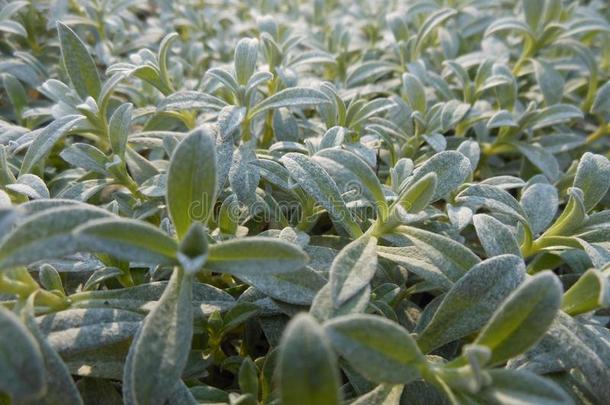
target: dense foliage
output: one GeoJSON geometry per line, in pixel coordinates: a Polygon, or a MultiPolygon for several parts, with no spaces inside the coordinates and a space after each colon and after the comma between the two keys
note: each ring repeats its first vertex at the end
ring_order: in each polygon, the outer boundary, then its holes
{"type": "Polygon", "coordinates": [[[610,398],[610,192],[610,6],[607,1],[509,0],[336,1],[56,0],[1,0],[0,15],[0,404],[248,404],[602,404],[610,398]]]}

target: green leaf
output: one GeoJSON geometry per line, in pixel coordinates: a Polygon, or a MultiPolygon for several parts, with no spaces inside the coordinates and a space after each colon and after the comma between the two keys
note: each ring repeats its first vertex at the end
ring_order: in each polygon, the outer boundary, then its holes
{"type": "Polygon", "coordinates": [[[14,401],[34,400],[44,395],[46,387],[46,375],[44,359],[39,346],[32,335],[15,314],[0,306],[0,352],[0,391],[4,392],[11,396],[14,401]]]}
{"type": "Polygon", "coordinates": [[[535,39],[535,35],[527,24],[520,20],[514,17],[503,17],[497,19],[490,24],[487,28],[484,35],[486,37],[505,31],[515,31],[515,32],[525,36],[530,39],[535,39]]]}
{"type": "Polygon", "coordinates": [[[307,263],[308,257],[299,247],[293,244],[273,238],[261,237],[249,237],[241,239],[236,239],[208,246],[209,252],[208,259],[205,265],[205,269],[213,271],[231,274],[236,276],[261,274],[286,273],[300,268],[307,263]]]}
{"type": "Polygon", "coordinates": [[[574,179],[573,186],[582,190],[583,194],[583,203],[587,212],[591,211],[606,194],[610,185],[608,180],[610,177],[610,161],[604,156],[587,152],[585,152],[582,156],[578,165],[574,179]]]}
{"type": "Polygon", "coordinates": [[[480,329],[492,317],[494,310],[525,279],[525,266],[521,258],[511,255],[500,255],[486,260],[472,267],[461,279],[457,281],[441,302],[433,317],[424,330],[418,335],[418,345],[425,354],[445,344],[463,337],[480,329]]]}
{"type": "Polygon", "coordinates": [[[234,306],[225,314],[222,317],[223,324],[220,330],[220,334],[224,334],[234,329],[248,320],[255,316],[259,311],[259,307],[255,304],[248,302],[239,302],[234,306]]]}
{"type": "Polygon", "coordinates": [[[536,118],[533,123],[533,129],[539,129],[563,123],[573,119],[583,119],[583,114],[579,107],[568,104],[555,104],[539,111],[536,118]]]}
{"type": "Polygon", "coordinates": [[[452,281],[456,281],[462,277],[467,271],[480,262],[480,260],[472,251],[462,244],[445,236],[414,227],[406,226],[402,226],[397,229],[400,234],[406,236],[418,249],[422,253],[428,257],[430,261],[436,264],[452,281]]]}
{"type": "MultiPolygon", "coordinates": [[[[70,296],[73,308],[111,308],[134,312],[138,314],[145,315],[156,306],[162,294],[166,288],[167,282],[151,282],[133,287],[108,290],[87,291],[74,294],[70,296]]],[[[193,283],[193,298],[191,303],[193,307],[193,312],[196,319],[200,320],[216,311],[223,311],[232,307],[235,302],[231,295],[213,286],[201,283],[193,283]]]]}
{"type": "Polygon", "coordinates": [[[362,106],[358,111],[353,114],[349,114],[346,118],[346,125],[352,129],[356,128],[366,122],[367,120],[375,115],[378,115],[385,111],[392,109],[395,105],[393,101],[389,99],[383,98],[379,98],[372,100],[362,106]]]}
{"type": "Polygon", "coordinates": [[[256,161],[256,155],[253,148],[250,144],[243,144],[233,153],[233,160],[228,175],[229,182],[233,191],[238,198],[238,200],[247,206],[251,206],[256,203],[256,192],[260,179],[260,172],[253,166],[256,161]]]}
{"type": "Polygon", "coordinates": [[[497,212],[510,215],[522,222],[527,223],[526,215],[523,209],[511,194],[499,187],[487,184],[475,184],[470,186],[456,196],[456,201],[464,204],[470,207],[480,208],[484,208],[492,212],[497,212]]]}
{"type": "Polygon", "coordinates": [[[15,111],[18,121],[21,120],[21,116],[22,112],[27,105],[27,96],[25,90],[21,84],[19,80],[12,75],[8,74],[4,74],[2,77],[2,84],[6,91],[6,92],[15,111]]]}
{"type": "Polygon", "coordinates": [[[334,260],[330,269],[329,280],[331,291],[332,300],[336,308],[339,307],[354,296],[367,285],[374,276],[377,269],[377,259],[376,250],[377,238],[363,236],[350,243],[346,247],[341,250],[334,260]]]}
{"type": "Polygon", "coordinates": [[[45,289],[50,290],[54,290],[58,291],[63,294],[65,294],[65,292],[61,278],[61,277],[57,271],[54,267],[48,264],[44,264],[40,267],[39,274],[39,282],[45,289]]]}
{"type": "Polygon", "coordinates": [[[367,61],[358,65],[348,73],[346,80],[346,86],[350,88],[362,85],[369,81],[373,81],[397,69],[396,65],[382,61],[367,61]]]}
{"type": "Polygon", "coordinates": [[[501,369],[488,371],[492,381],[490,385],[477,394],[476,398],[486,403],[495,405],[518,404],[559,405],[572,405],[574,402],[559,386],[549,380],[529,371],[523,370],[512,370],[501,369]]]}
{"type": "Polygon", "coordinates": [[[19,176],[16,183],[6,185],[6,189],[25,196],[33,200],[36,199],[46,199],[50,198],[49,191],[44,181],[38,176],[31,174],[26,174],[19,176]]]}
{"type": "Polygon", "coordinates": [[[420,368],[424,367],[425,359],[411,336],[401,326],[382,317],[370,315],[358,314],[335,318],[324,323],[324,329],[336,351],[361,374],[370,381],[381,383],[403,384],[418,378],[420,368]]]}
{"type": "Polygon", "coordinates": [[[258,369],[255,364],[250,357],[246,357],[242,363],[240,367],[238,375],[238,379],[240,390],[242,394],[249,394],[256,398],[258,397],[258,369]]]}
{"type": "Polygon", "coordinates": [[[481,150],[479,145],[476,141],[466,140],[460,144],[457,150],[459,152],[466,156],[470,162],[472,172],[474,173],[476,170],[481,157],[481,150]]]}
{"type": "Polygon", "coordinates": [[[124,103],[115,110],[110,119],[108,131],[111,145],[113,153],[117,155],[123,159],[125,154],[129,132],[129,128],[131,123],[133,106],[131,103],[124,103]]]}
{"type": "Polygon", "coordinates": [[[140,326],[143,316],[137,313],[121,309],[111,309],[109,303],[107,308],[71,308],[55,313],[44,315],[36,318],[37,326],[52,349],[63,356],[68,356],[83,353],[89,350],[99,350],[117,343],[126,341],[134,336],[140,326]]]}
{"type": "Polygon", "coordinates": [[[397,385],[381,384],[373,390],[359,397],[353,402],[350,404],[355,405],[397,405],[400,403],[404,385],[397,385]]]}
{"type": "Polygon", "coordinates": [[[146,222],[124,218],[106,218],[90,221],[74,230],[74,234],[89,251],[107,253],[122,260],[155,264],[176,264],[177,244],[173,239],[158,229],[146,222]]]}
{"type": "Polygon", "coordinates": [[[220,98],[202,92],[194,91],[180,91],[171,94],[166,97],[159,103],[157,107],[160,111],[177,110],[184,110],[197,109],[215,111],[219,111],[228,105],[220,98]]]}
{"type": "Polygon", "coordinates": [[[522,193],[520,203],[529,220],[530,225],[534,234],[537,234],[545,230],[553,221],[557,212],[559,204],[559,198],[557,189],[553,185],[546,183],[534,183],[526,187],[522,193]]]}
{"type": "Polygon", "coordinates": [[[92,145],[84,143],[75,143],[61,151],[60,157],[67,162],[77,167],[107,176],[108,175],[107,166],[111,160],[99,149],[92,145]]]}
{"type": "Polygon", "coordinates": [[[326,279],[317,272],[307,267],[304,267],[283,272],[275,272],[271,273],[264,271],[254,272],[244,270],[237,276],[246,283],[254,287],[261,292],[275,300],[296,305],[310,305],[318,292],[326,284],[326,279]]]}
{"type": "Polygon", "coordinates": [[[20,171],[20,174],[29,173],[36,164],[40,161],[50,152],[53,147],[66,133],[85,120],[85,117],[78,115],[68,115],[54,121],[39,131],[34,140],[28,149],[23,159],[20,171]]]}
{"type": "Polygon", "coordinates": [[[470,162],[462,153],[455,151],[447,151],[436,154],[415,170],[410,184],[414,183],[416,179],[420,179],[429,173],[435,173],[437,177],[437,183],[435,191],[431,200],[433,202],[444,197],[460,185],[470,176],[471,172],[470,162]]]}
{"type": "Polygon", "coordinates": [[[486,214],[476,214],[472,219],[478,236],[487,256],[490,257],[504,254],[521,255],[519,245],[511,229],[498,220],[491,216],[486,214]]]}
{"type": "Polygon", "coordinates": [[[5,269],[19,265],[27,265],[43,259],[57,258],[78,252],[84,246],[79,239],[73,232],[78,226],[92,220],[113,217],[108,211],[92,206],[78,204],[71,206],[51,208],[30,216],[4,238],[0,244],[0,268],[5,269]]]}
{"type": "Polygon", "coordinates": [[[526,280],[507,298],[495,312],[490,320],[473,343],[489,347],[492,351],[492,355],[489,361],[491,365],[502,363],[524,352],[540,340],[555,318],[561,304],[562,286],[557,277],[551,271],[544,271],[526,280]]]}
{"type": "Polygon", "coordinates": [[[342,399],[339,389],[340,383],[337,361],[322,327],[310,316],[306,314],[299,314],[290,322],[283,334],[280,344],[276,370],[279,386],[279,396],[283,404],[322,405],[338,405],[342,399]]]}
{"type": "Polygon", "coordinates": [[[363,192],[370,194],[375,207],[382,221],[386,220],[388,213],[388,206],[379,180],[376,175],[370,167],[365,161],[355,154],[346,150],[334,148],[332,149],[325,149],[317,153],[312,159],[323,167],[328,172],[332,174],[337,172],[334,165],[327,162],[328,159],[348,170],[354,174],[363,187],[363,192]]]}
{"type": "Polygon", "coordinates": [[[534,32],[538,30],[540,22],[544,14],[545,8],[546,0],[525,0],[521,2],[523,6],[523,10],[525,15],[525,19],[527,23],[534,32]]]}
{"type": "Polygon", "coordinates": [[[525,365],[532,366],[531,370],[537,373],[545,373],[575,369],[578,374],[587,376],[586,388],[596,396],[598,401],[609,396],[610,388],[605,382],[610,379],[610,367],[608,367],[608,359],[610,359],[610,349],[606,343],[608,339],[608,331],[604,327],[589,323],[584,323],[560,311],[557,318],[538,345],[531,349],[523,355],[511,361],[511,368],[521,368],[525,365]]]}
{"type": "Polygon", "coordinates": [[[79,95],[83,100],[90,96],[97,100],[101,89],[101,82],[97,68],[84,43],[76,34],[73,30],[66,25],[58,21],[57,27],[61,48],[62,57],[66,70],[75,89],[79,95]]]}
{"type": "Polygon", "coordinates": [[[19,23],[15,21],[9,20],[0,20],[0,32],[3,32],[11,34],[19,35],[23,37],[27,37],[27,32],[25,28],[19,23]]]}
{"type": "Polygon", "coordinates": [[[427,104],[425,90],[422,84],[418,78],[414,75],[409,73],[405,73],[402,78],[403,82],[403,90],[407,99],[410,105],[413,109],[422,113],[426,111],[427,104]]]}
{"type": "Polygon", "coordinates": [[[610,112],[610,81],[599,88],[595,96],[593,103],[591,107],[591,113],[596,114],[602,114],[610,112]]]}
{"type": "Polygon", "coordinates": [[[553,225],[544,232],[543,236],[569,236],[574,232],[582,225],[586,218],[586,209],[584,203],[584,195],[581,189],[575,188],[570,188],[568,191],[569,198],[566,206],[553,225]]]}
{"type": "Polygon", "coordinates": [[[594,269],[589,269],[566,291],[561,302],[561,309],[570,315],[574,316],[599,309],[610,306],[610,283],[607,276],[598,270],[594,269]]]}
{"type": "Polygon", "coordinates": [[[354,239],[363,233],[354,221],[350,212],[347,208],[335,182],[320,165],[303,155],[296,153],[288,153],[281,158],[281,161],[288,170],[293,179],[319,204],[328,211],[329,215],[334,222],[345,229],[354,239]]]}
{"type": "Polygon", "coordinates": [[[310,310],[310,314],[318,320],[322,322],[335,317],[356,313],[363,313],[369,304],[371,292],[371,287],[368,285],[361,289],[353,296],[340,306],[336,307],[332,298],[331,285],[328,283],[321,288],[317,292],[311,304],[310,310]]]}
{"type": "Polygon", "coordinates": [[[498,128],[505,127],[512,127],[517,128],[519,125],[515,120],[512,113],[506,110],[499,110],[491,116],[486,125],[488,129],[498,128]]]}
{"type": "Polygon", "coordinates": [[[248,119],[251,119],[260,114],[271,109],[277,109],[285,107],[300,107],[300,108],[312,106],[314,107],[330,103],[330,102],[326,95],[319,90],[311,88],[294,87],[282,90],[260,102],[251,109],[248,114],[248,119]]]}
{"type": "Polygon", "coordinates": [[[199,271],[206,262],[208,255],[208,234],[201,224],[197,223],[193,223],[182,241],[181,241],[177,257],[181,265],[188,275],[199,271]]]}
{"type": "Polygon", "coordinates": [[[189,228],[191,223],[197,221],[205,224],[211,214],[216,198],[216,168],[215,137],[210,127],[204,126],[192,131],[178,146],[172,155],[168,172],[166,203],[178,237],[183,238],[189,228]]]}
{"type": "Polygon", "coordinates": [[[457,10],[448,8],[443,8],[428,16],[418,31],[417,36],[415,42],[415,49],[417,54],[420,54],[425,43],[425,42],[430,36],[434,29],[438,27],[448,19],[457,14],[457,10]]]}
{"type": "Polygon", "coordinates": [[[192,277],[177,268],[157,305],[147,316],[132,342],[125,365],[123,381],[123,392],[125,403],[129,405],[136,404],[143,404],[162,403],[169,398],[175,387],[180,381],[182,372],[186,364],[191,344],[193,328],[192,299],[192,277]]]}
{"type": "Polygon", "coordinates": [[[237,43],[235,48],[234,57],[235,73],[236,71],[237,80],[240,85],[245,85],[256,69],[256,65],[258,54],[258,39],[244,38],[237,43]]]}
{"type": "Polygon", "coordinates": [[[424,244],[424,248],[419,248],[420,244],[415,244],[414,246],[398,247],[392,247],[378,246],[378,252],[379,256],[402,266],[415,275],[428,283],[435,288],[444,291],[449,290],[453,284],[453,279],[457,280],[462,274],[462,272],[455,274],[453,269],[448,270],[439,251],[424,244]],[[439,257],[441,260],[434,260],[439,257]]]}
{"type": "Polygon", "coordinates": [[[173,43],[180,37],[178,33],[173,32],[168,34],[164,37],[159,45],[159,49],[157,59],[159,67],[159,77],[163,82],[165,87],[172,88],[170,76],[168,72],[167,61],[168,63],[168,54],[170,50],[173,43]]]}
{"type": "Polygon", "coordinates": [[[429,172],[420,179],[404,188],[404,191],[401,192],[398,198],[398,203],[409,213],[415,213],[422,210],[429,205],[435,193],[438,180],[437,174],[433,172],[429,172]]]}
{"type": "MultiPolygon", "coordinates": [[[[534,71],[537,82],[542,92],[547,106],[559,103],[563,96],[564,85],[565,83],[563,77],[548,63],[534,59],[532,62],[534,66],[534,71]]],[[[524,4],[529,3],[527,0],[524,4]]]]}
{"type": "Polygon", "coordinates": [[[535,144],[531,144],[524,142],[514,142],[513,144],[519,151],[522,154],[552,182],[554,182],[559,178],[560,170],[557,160],[551,153],[539,145],[535,144]]]}

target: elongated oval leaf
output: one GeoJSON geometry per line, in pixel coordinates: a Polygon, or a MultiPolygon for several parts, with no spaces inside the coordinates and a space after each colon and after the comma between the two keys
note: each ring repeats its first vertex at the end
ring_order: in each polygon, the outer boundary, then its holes
{"type": "Polygon", "coordinates": [[[521,254],[518,242],[509,227],[488,214],[476,214],[472,219],[479,239],[488,257],[504,254],[510,254],[520,256],[521,254]]]}
{"type": "Polygon", "coordinates": [[[421,51],[422,47],[426,40],[431,34],[435,28],[439,26],[445,21],[453,16],[457,14],[457,10],[447,8],[443,8],[432,14],[425,20],[422,26],[419,30],[415,43],[415,48],[418,53],[421,51]]]}
{"type": "Polygon", "coordinates": [[[131,123],[133,106],[132,104],[126,103],[117,108],[113,113],[110,119],[108,133],[109,131],[110,142],[114,153],[122,158],[124,157],[129,133],[129,127],[131,123]]]}
{"type": "Polygon", "coordinates": [[[237,239],[209,246],[209,253],[205,268],[214,271],[231,274],[237,276],[250,274],[255,275],[262,273],[286,273],[298,269],[307,263],[308,257],[299,247],[293,244],[273,238],[259,237],[250,237],[242,239],[237,239]]]}
{"type": "Polygon", "coordinates": [[[574,402],[558,385],[531,372],[523,370],[508,370],[500,369],[498,370],[490,370],[489,374],[492,380],[491,385],[483,390],[477,397],[486,403],[493,404],[505,404],[507,398],[518,400],[522,403],[545,405],[572,405],[574,402]]]}
{"type": "Polygon", "coordinates": [[[171,395],[175,385],[179,383],[182,372],[186,364],[192,337],[192,325],[193,319],[191,302],[192,296],[192,276],[186,275],[179,269],[174,271],[173,275],[156,307],[149,314],[138,331],[130,348],[124,370],[123,385],[124,399],[127,405],[144,404],[163,404],[171,395]]]}
{"type": "MultiPolygon", "coordinates": [[[[83,401],[67,367],[59,355],[47,341],[38,329],[37,325],[33,317],[29,313],[25,318],[24,322],[36,340],[41,351],[44,361],[46,380],[46,390],[43,397],[38,399],[33,403],[53,405],[59,403],[70,405],[82,405],[83,401]]],[[[33,298],[30,300],[33,306],[33,298]]],[[[29,404],[30,402],[24,402],[29,404]]]]}
{"type": "Polygon", "coordinates": [[[437,178],[437,184],[431,202],[435,201],[445,196],[456,188],[465,181],[472,171],[469,160],[461,153],[454,151],[447,151],[436,154],[421,166],[415,170],[411,183],[422,178],[427,174],[432,172],[436,174],[437,178]]]}
{"type": "Polygon", "coordinates": [[[370,282],[377,269],[377,259],[376,250],[377,238],[363,236],[346,246],[336,257],[331,267],[329,280],[331,291],[332,300],[336,308],[339,307],[355,295],[370,282]]]}
{"type": "Polygon", "coordinates": [[[90,96],[97,100],[101,89],[101,83],[95,63],[87,50],[86,46],[73,30],[63,23],[58,22],[57,26],[60,42],[62,55],[65,67],[72,83],[78,94],[84,99],[90,96]]]}
{"type": "Polygon", "coordinates": [[[74,233],[89,250],[107,253],[124,260],[156,264],[176,264],[177,243],[170,237],[146,222],[126,219],[108,218],[89,222],[75,229],[74,233]]]}
{"type": "Polygon", "coordinates": [[[40,161],[50,152],[53,147],[67,132],[85,119],[82,115],[68,115],[54,121],[39,132],[27,151],[21,165],[20,174],[29,173],[36,164],[40,161]]]}
{"type": "Polygon", "coordinates": [[[321,326],[310,316],[306,314],[300,314],[291,321],[283,334],[279,349],[279,355],[277,369],[280,396],[282,403],[289,404],[318,405],[336,405],[340,403],[341,397],[339,390],[340,383],[336,358],[333,352],[321,326]]]}
{"type": "Polygon", "coordinates": [[[327,210],[332,220],[347,231],[353,237],[357,237],[363,233],[354,221],[350,212],[347,208],[343,199],[340,194],[336,184],[324,169],[310,159],[303,155],[296,153],[288,153],[281,158],[281,161],[288,170],[293,179],[319,204],[327,210]]]}
{"type": "Polygon", "coordinates": [[[251,119],[257,115],[271,109],[278,109],[284,107],[300,107],[317,106],[330,103],[330,101],[324,93],[318,90],[311,88],[303,88],[298,87],[294,88],[289,88],[282,90],[259,103],[250,110],[248,114],[248,118],[251,119]]]}
{"type": "Polygon", "coordinates": [[[63,356],[67,356],[82,353],[88,350],[98,350],[117,343],[126,341],[134,336],[141,324],[143,316],[137,313],[125,310],[111,309],[109,303],[106,308],[68,309],[55,314],[50,314],[35,318],[37,326],[52,349],[63,356]]]}
{"type": "Polygon", "coordinates": [[[35,339],[15,314],[0,306],[0,360],[0,390],[9,394],[15,401],[32,400],[44,394],[45,386],[45,369],[43,356],[35,339]]]}
{"type": "Polygon", "coordinates": [[[387,202],[379,181],[376,175],[367,163],[355,154],[345,150],[333,148],[334,149],[325,149],[317,153],[312,159],[322,165],[327,171],[332,173],[333,166],[324,164],[324,159],[329,159],[337,163],[354,174],[364,187],[365,193],[371,193],[373,202],[383,222],[387,218],[388,212],[387,202]]]}
{"type": "Polygon", "coordinates": [[[585,152],[581,158],[577,168],[576,175],[572,186],[577,187],[583,191],[583,202],[587,212],[594,208],[607,192],[610,185],[609,179],[610,177],[610,162],[606,157],[588,152],[585,152]]]}
{"type": "Polygon", "coordinates": [[[235,70],[238,82],[242,85],[246,84],[256,68],[256,64],[258,53],[258,40],[248,38],[244,38],[238,42],[236,46],[234,56],[235,70]]]}
{"type": "Polygon", "coordinates": [[[114,216],[107,211],[93,206],[76,205],[72,206],[52,208],[31,216],[5,237],[0,245],[0,268],[4,269],[18,265],[26,265],[44,259],[56,258],[75,253],[84,248],[77,237],[72,233],[75,228],[82,224],[92,220],[114,216]]]}
{"type": "Polygon", "coordinates": [[[178,146],[172,156],[168,172],[166,203],[177,234],[179,238],[184,237],[191,223],[197,221],[206,224],[216,199],[216,168],[215,137],[210,127],[203,126],[191,132],[178,146]]]}
{"type": "Polygon", "coordinates": [[[205,110],[218,111],[227,106],[226,102],[219,98],[202,92],[192,91],[180,91],[169,95],[160,102],[157,108],[162,111],[173,110],[179,110],[200,109],[205,110]]]}
{"type": "Polygon", "coordinates": [[[381,383],[405,384],[419,376],[419,368],[424,362],[424,358],[413,339],[404,328],[382,317],[359,314],[335,318],[325,323],[324,328],[336,351],[343,357],[360,373],[369,380],[381,383]]]}
{"type": "Polygon", "coordinates": [[[407,186],[399,195],[398,200],[402,207],[409,213],[415,213],[425,208],[431,201],[435,193],[438,178],[435,172],[431,172],[426,174],[421,178],[415,182],[407,186]]]}
{"type": "Polygon", "coordinates": [[[481,262],[468,271],[452,288],[444,298],[429,324],[418,337],[418,344],[422,351],[428,352],[442,345],[460,338],[481,328],[491,317],[495,308],[525,279],[525,266],[521,258],[511,255],[500,255],[481,262]]]}
{"type": "Polygon", "coordinates": [[[576,283],[569,288],[564,295],[561,304],[561,309],[567,313],[573,316],[592,311],[602,307],[610,306],[610,282],[604,274],[595,269],[590,269],[580,277],[576,283]]]}
{"type": "Polygon", "coordinates": [[[529,278],[514,291],[500,306],[476,339],[475,343],[489,347],[492,351],[492,355],[489,361],[490,364],[499,364],[525,351],[539,340],[552,323],[560,307],[562,288],[558,278],[551,271],[546,271],[529,278]]]}

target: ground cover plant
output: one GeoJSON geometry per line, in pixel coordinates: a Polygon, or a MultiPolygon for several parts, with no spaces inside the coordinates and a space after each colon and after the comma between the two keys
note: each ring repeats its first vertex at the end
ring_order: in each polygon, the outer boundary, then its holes
{"type": "Polygon", "coordinates": [[[0,404],[411,404],[603,404],[610,398],[610,161],[610,6],[607,1],[523,0],[352,1],[19,0],[0,3],[0,404]]]}

